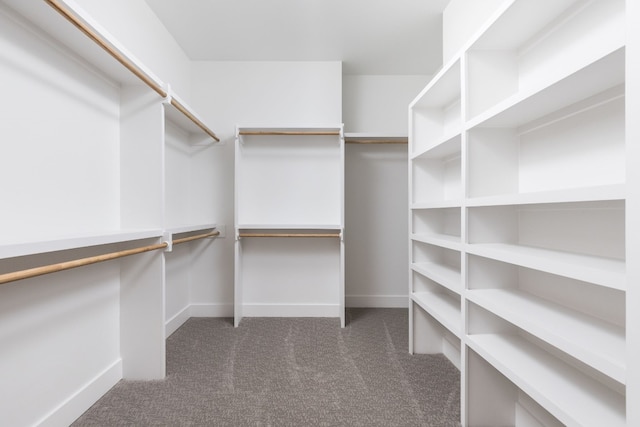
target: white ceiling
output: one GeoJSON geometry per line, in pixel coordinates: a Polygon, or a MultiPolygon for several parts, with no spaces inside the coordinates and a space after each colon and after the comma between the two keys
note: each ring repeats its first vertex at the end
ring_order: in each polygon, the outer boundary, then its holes
{"type": "Polygon", "coordinates": [[[180,0],[145,0],[192,60],[247,61],[323,61],[342,60],[345,74],[432,74],[440,67],[442,60],[442,12],[449,0],[180,0]]]}

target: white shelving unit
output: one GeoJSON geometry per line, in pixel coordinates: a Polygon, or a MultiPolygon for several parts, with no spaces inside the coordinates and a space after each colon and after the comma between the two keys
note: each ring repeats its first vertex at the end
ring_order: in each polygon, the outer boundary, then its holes
{"type": "MultiPolygon", "coordinates": [[[[7,98],[11,108],[4,131],[12,141],[7,155],[25,170],[7,168],[16,176],[4,196],[3,223],[12,227],[3,231],[0,243],[0,274],[143,246],[166,243],[169,250],[176,234],[181,237],[216,228],[213,218],[193,216],[185,213],[200,206],[195,194],[201,194],[202,183],[169,172],[164,159],[192,159],[210,151],[215,135],[183,100],[72,0],[40,1],[5,1],[0,4],[5,70],[10,70],[7,98]],[[167,156],[168,146],[180,146],[180,156],[167,156]],[[29,172],[28,164],[41,164],[29,172]],[[179,191],[187,196],[176,201],[179,191]]],[[[22,323],[11,316],[39,311],[50,315],[40,328],[53,339],[31,344],[31,352],[22,347],[16,349],[22,367],[16,369],[13,360],[2,359],[2,364],[24,375],[40,364],[41,354],[54,354],[66,364],[79,365],[66,379],[50,377],[65,370],[51,362],[38,374],[43,381],[56,383],[56,390],[31,397],[32,390],[25,391],[36,407],[8,416],[7,422],[18,425],[38,424],[41,420],[19,417],[50,416],[53,424],[68,424],[120,379],[160,379],[165,377],[165,342],[167,266],[172,263],[169,252],[155,250],[128,257],[2,285],[3,301],[20,306],[18,314],[4,310],[4,322],[22,323]],[[55,313],[63,307],[85,328],[74,332],[55,313]],[[78,361],[78,340],[88,348],[78,361]],[[69,346],[69,333],[75,341],[69,346]],[[88,289],[96,294],[91,300],[88,289]],[[46,289],[55,289],[53,296],[46,289]]],[[[23,385],[32,381],[27,377],[11,386],[20,399],[23,385]]],[[[177,170],[187,173],[197,165],[187,164],[177,170]]],[[[33,330],[19,332],[31,337],[33,330]]],[[[196,167],[208,167],[201,160],[196,167]]]]}
{"type": "Polygon", "coordinates": [[[236,222],[235,326],[238,326],[243,316],[308,316],[339,317],[343,328],[345,323],[344,312],[344,138],[342,125],[319,127],[237,127],[235,180],[236,222]]]}
{"type": "Polygon", "coordinates": [[[626,177],[628,141],[625,135],[626,94],[625,85],[625,1],[557,1],[508,0],[451,62],[444,67],[409,106],[410,232],[410,352],[444,353],[462,372],[462,425],[485,425],[627,425],[625,397],[629,379],[627,368],[627,250],[627,195],[633,193],[626,177]]]}

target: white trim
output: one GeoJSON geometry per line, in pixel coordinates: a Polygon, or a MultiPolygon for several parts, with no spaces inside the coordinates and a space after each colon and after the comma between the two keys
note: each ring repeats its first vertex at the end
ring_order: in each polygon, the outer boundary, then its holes
{"type": "Polygon", "coordinates": [[[209,304],[191,304],[189,307],[189,311],[190,317],[233,317],[233,303],[211,303],[209,304]]]}
{"type": "Polygon", "coordinates": [[[192,306],[188,305],[171,318],[165,322],[165,339],[169,337],[172,334],[181,326],[191,317],[191,307],[192,306]]]}
{"type": "Polygon", "coordinates": [[[242,304],[243,317],[340,317],[340,304],[250,304],[242,304]]]}
{"type": "Polygon", "coordinates": [[[118,358],[112,364],[66,399],[61,404],[39,420],[35,425],[40,426],[64,426],[69,425],[73,422],[85,412],[117,383],[123,376],[122,359],[118,358]]]}
{"type": "Polygon", "coordinates": [[[346,307],[363,308],[363,307],[384,308],[408,308],[408,303],[409,299],[407,295],[346,295],[346,307]]]}

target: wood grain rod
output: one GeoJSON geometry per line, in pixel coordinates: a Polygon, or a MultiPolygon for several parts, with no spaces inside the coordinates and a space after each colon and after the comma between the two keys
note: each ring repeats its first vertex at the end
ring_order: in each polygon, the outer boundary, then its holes
{"type": "Polygon", "coordinates": [[[220,235],[220,231],[213,231],[211,232],[202,234],[173,240],[174,245],[188,242],[201,239],[218,236],[220,235]]]}
{"type": "MultiPolygon", "coordinates": [[[[75,16],[57,0],[45,0],[48,4],[88,37],[92,40],[144,83],[163,98],[168,96],[167,91],[159,84],[128,58],[109,44],[105,40],[102,36],[75,16]]],[[[213,131],[198,119],[179,102],[172,98],[170,103],[191,121],[208,135],[218,142],[220,141],[213,131]]]]}
{"type": "Polygon", "coordinates": [[[339,238],[341,233],[239,233],[239,237],[247,237],[251,238],[255,237],[260,238],[266,237],[287,238],[293,237],[294,238],[339,238]]]}
{"type": "Polygon", "coordinates": [[[339,136],[341,132],[337,131],[240,131],[238,135],[261,136],[339,136]]]}
{"type": "Polygon", "coordinates": [[[157,244],[150,245],[132,249],[120,251],[59,263],[8,273],[0,275],[0,284],[31,278],[43,275],[62,271],[93,264],[120,258],[165,248],[169,245],[165,242],[157,244]]]}
{"type": "MultiPolygon", "coordinates": [[[[94,256],[38,267],[0,275],[0,285],[7,283],[39,276],[62,271],[93,264],[112,260],[155,250],[166,248],[169,244],[165,242],[156,244],[94,256]]],[[[218,236],[221,233],[218,231],[211,232],[202,234],[173,240],[173,244],[179,244],[201,239],[218,236]]]]}

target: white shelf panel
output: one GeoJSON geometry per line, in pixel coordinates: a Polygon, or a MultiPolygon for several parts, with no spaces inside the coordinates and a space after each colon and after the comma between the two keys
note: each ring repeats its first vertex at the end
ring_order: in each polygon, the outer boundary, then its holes
{"type": "Polygon", "coordinates": [[[411,299],[419,306],[433,317],[457,337],[460,338],[461,334],[461,309],[460,300],[451,297],[443,293],[425,292],[420,292],[411,294],[411,299]]]}
{"type": "Polygon", "coordinates": [[[236,229],[255,230],[259,229],[270,230],[274,230],[278,229],[283,230],[315,230],[313,229],[322,230],[342,230],[343,226],[339,224],[237,224],[236,229]]]}
{"type": "Polygon", "coordinates": [[[462,285],[462,277],[458,268],[443,264],[439,264],[431,262],[419,262],[411,264],[411,269],[416,272],[436,282],[459,295],[461,293],[462,285]]]}
{"type": "Polygon", "coordinates": [[[469,300],[524,330],[578,359],[623,384],[626,376],[625,361],[625,329],[526,293],[507,289],[485,289],[483,290],[471,290],[466,294],[469,300]]]}
{"type": "Polygon", "coordinates": [[[409,208],[413,210],[427,209],[450,208],[460,208],[463,204],[462,200],[458,199],[453,199],[451,200],[444,200],[424,202],[414,203],[409,208]]]}
{"type": "Polygon", "coordinates": [[[411,156],[411,160],[453,157],[453,156],[460,155],[461,151],[461,128],[446,135],[440,140],[418,153],[411,156]]]}
{"type": "Polygon", "coordinates": [[[448,105],[460,98],[461,93],[460,76],[460,60],[454,60],[443,67],[432,79],[416,98],[411,102],[409,109],[422,108],[443,107],[448,105]]]}
{"type": "Polygon", "coordinates": [[[491,243],[487,244],[469,244],[465,245],[468,253],[558,275],[619,290],[626,290],[626,269],[625,262],[620,260],[536,248],[511,244],[491,243]]]}
{"type": "Polygon", "coordinates": [[[555,83],[544,88],[520,92],[504,100],[494,107],[476,117],[467,123],[467,130],[476,127],[504,127],[515,128],[530,122],[621,84],[625,81],[624,68],[625,48],[619,48],[601,59],[555,83]]]}
{"type": "Polygon", "coordinates": [[[131,241],[136,240],[162,237],[162,230],[158,229],[147,229],[145,230],[125,230],[107,231],[99,233],[93,233],[81,234],[57,238],[46,238],[43,240],[28,240],[20,242],[17,241],[0,244],[0,259],[31,255],[73,249],[131,241]]]}
{"type": "Polygon", "coordinates": [[[459,236],[455,236],[444,234],[414,234],[410,235],[412,240],[430,244],[454,250],[460,251],[462,247],[461,239],[459,236]]]}
{"type": "Polygon", "coordinates": [[[626,197],[626,187],[623,183],[616,185],[605,185],[601,186],[537,192],[513,194],[471,198],[467,200],[466,205],[471,207],[510,205],[538,204],[553,203],[581,202],[598,201],[624,200],[626,197]]]}
{"type": "Polygon", "coordinates": [[[586,426],[625,426],[625,397],[619,394],[518,336],[514,335],[503,335],[484,334],[467,336],[469,346],[517,386],[534,399],[565,425],[586,426]]]}
{"type": "Polygon", "coordinates": [[[186,233],[190,232],[206,230],[214,229],[218,226],[214,223],[206,223],[204,224],[199,224],[179,226],[171,227],[166,230],[168,233],[175,234],[186,233]]]}
{"type": "Polygon", "coordinates": [[[408,141],[408,135],[395,135],[375,133],[365,133],[345,132],[344,135],[345,142],[364,143],[368,143],[372,144],[381,143],[379,144],[389,143],[406,144],[408,141]]]}

